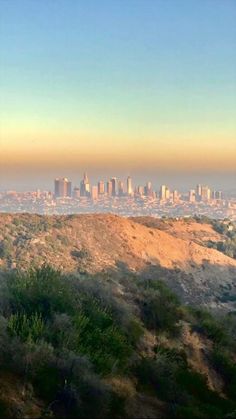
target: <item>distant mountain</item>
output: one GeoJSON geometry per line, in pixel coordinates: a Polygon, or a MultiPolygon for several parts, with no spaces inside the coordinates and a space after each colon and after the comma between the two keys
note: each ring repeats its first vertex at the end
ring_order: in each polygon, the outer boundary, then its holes
{"type": "Polygon", "coordinates": [[[47,263],[66,272],[75,272],[80,275],[109,273],[118,277],[132,275],[163,280],[178,294],[183,302],[197,304],[207,304],[211,307],[232,308],[236,294],[236,260],[225,255],[217,250],[207,247],[207,242],[218,242],[225,239],[223,235],[215,231],[210,224],[199,223],[194,220],[160,220],[149,217],[139,217],[130,219],[108,214],[78,215],[66,216],[43,216],[24,214],[19,215],[9,214],[0,214],[0,264],[2,270],[9,269],[27,268],[31,266],[38,266],[47,263]]]}

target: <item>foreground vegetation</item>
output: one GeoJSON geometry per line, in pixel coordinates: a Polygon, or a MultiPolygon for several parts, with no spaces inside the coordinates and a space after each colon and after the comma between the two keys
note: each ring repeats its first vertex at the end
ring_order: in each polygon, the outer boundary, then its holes
{"type": "MultiPolygon", "coordinates": [[[[235,361],[236,343],[236,320],[234,312],[224,318],[215,319],[208,311],[183,307],[176,296],[161,281],[124,276],[117,283],[107,275],[98,277],[64,275],[47,266],[24,273],[18,272],[2,274],[0,292],[0,366],[2,375],[12,374],[22,382],[26,397],[37,397],[41,402],[40,417],[84,418],[125,417],[137,417],[137,410],[141,417],[209,418],[236,417],[236,365],[235,361]],[[214,371],[222,383],[220,391],[210,388],[207,376],[195,369],[189,360],[189,348],[183,344],[183,332],[186,328],[206,342],[205,360],[210,370],[214,371]]],[[[0,399],[0,417],[24,417],[25,412],[2,395],[0,399]]]]}

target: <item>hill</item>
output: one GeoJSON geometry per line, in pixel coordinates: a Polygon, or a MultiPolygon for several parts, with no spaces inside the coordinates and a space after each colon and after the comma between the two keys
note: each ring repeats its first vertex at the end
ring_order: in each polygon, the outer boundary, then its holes
{"type": "Polygon", "coordinates": [[[179,220],[142,217],[128,219],[112,215],[48,216],[1,214],[0,220],[0,416],[5,419],[15,418],[118,418],[165,418],[187,419],[234,418],[236,414],[236,327],[235,304],[236,260],[220,251],[212,247],[234,239],[234,231],[227,223],[193,219],[179,220]]]}
{"type": "Polygon", "coordinates": [[[23,272],[1,273],[0,282],[0,414],[2,419],[19,418],[61,418],[65,419],[80,418],[142,418],[211,419],[234,418],[236,410],[236,320],[235,313],[214,316],[208,311],[183,305],[162,281],[135,277],[117,278],[106,274],[102,278],[91,275],[80,277],[75,274],[66,275],[47,266],[23,272]]]}
{"type": "Polygon", "coordinates": [[[25,214],[18,215],[0,214],[0,262],[2,270],[7,269],[15,269],[41,265],[47,263],[66,272],[97,274],[109,273],[118,277],[130,275],[135,275],[150,278],[162,279],[175,291],[184,302],[196,304],[207,304],[212,307],[224,307],[231,308],[236,292],[236,260],[227,256],[215,249],[205,246],[209,241],[218,242],[225,239],[208,224],[198,223],[194,220],[187,221],[162,220],[142,218],[130,219],[108,214],[57,216],[50,217],[25,214]]]}

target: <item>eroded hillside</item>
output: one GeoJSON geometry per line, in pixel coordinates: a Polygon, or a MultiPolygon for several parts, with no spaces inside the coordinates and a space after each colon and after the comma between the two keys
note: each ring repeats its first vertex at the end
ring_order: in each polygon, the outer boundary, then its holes
{"type": "Polygon", "coordinates": [[[2,269],[26,268],[35,265],[40,265],[47,263],[66,272],[91,273],[111,272],[115,275],[123,275],[129,273],[165,280],[185,302],[200,303],[207,303],[213,306],[221,304],[223,295],[224,305],[230,303],[236,293],[236,261],[216,250],[204,246],[204,240],[219,240],[220,234],[213,231],[209,225],[166,222],[158,227],[153,219],[153,225],[144,225],[133,220],[111,215],[98,214],[74,216],[46,217],[26,214],[18,215],[0,214],[0,261],[2,269]]]}

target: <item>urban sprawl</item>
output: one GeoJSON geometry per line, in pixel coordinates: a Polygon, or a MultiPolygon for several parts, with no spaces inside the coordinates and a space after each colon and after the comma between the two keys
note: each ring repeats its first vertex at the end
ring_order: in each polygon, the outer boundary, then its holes
{"type": "Polygon", "coordinates": [[[181,193],[176,190],[171,190],[167,185],[161,185],[158,191],[153,188],[151,182],[147,182],[146,185],[133,186],[132,178],[128,176],[126,183],[113,177],[105,183],[102,179],[97,184],[92,186],[86,173],[85,173],[79,185],[72,188],[72,182],[66,178],[58,178],[54,180],[54,192],[37,190],[36,191],[24,192],[8,191],[0,193],[0,212],[24,212],[53,215],[56,214],[77,214],[97,212],[108,212],[126,216],[145,215],[160,217],[188,217],[196,215],[220,219],[227,218],[232,220],[236,220],[236,199],[233,197],[225,196],[220,190],[212,190],[206,185],[199,185],[185,193],[181,193]]]}

